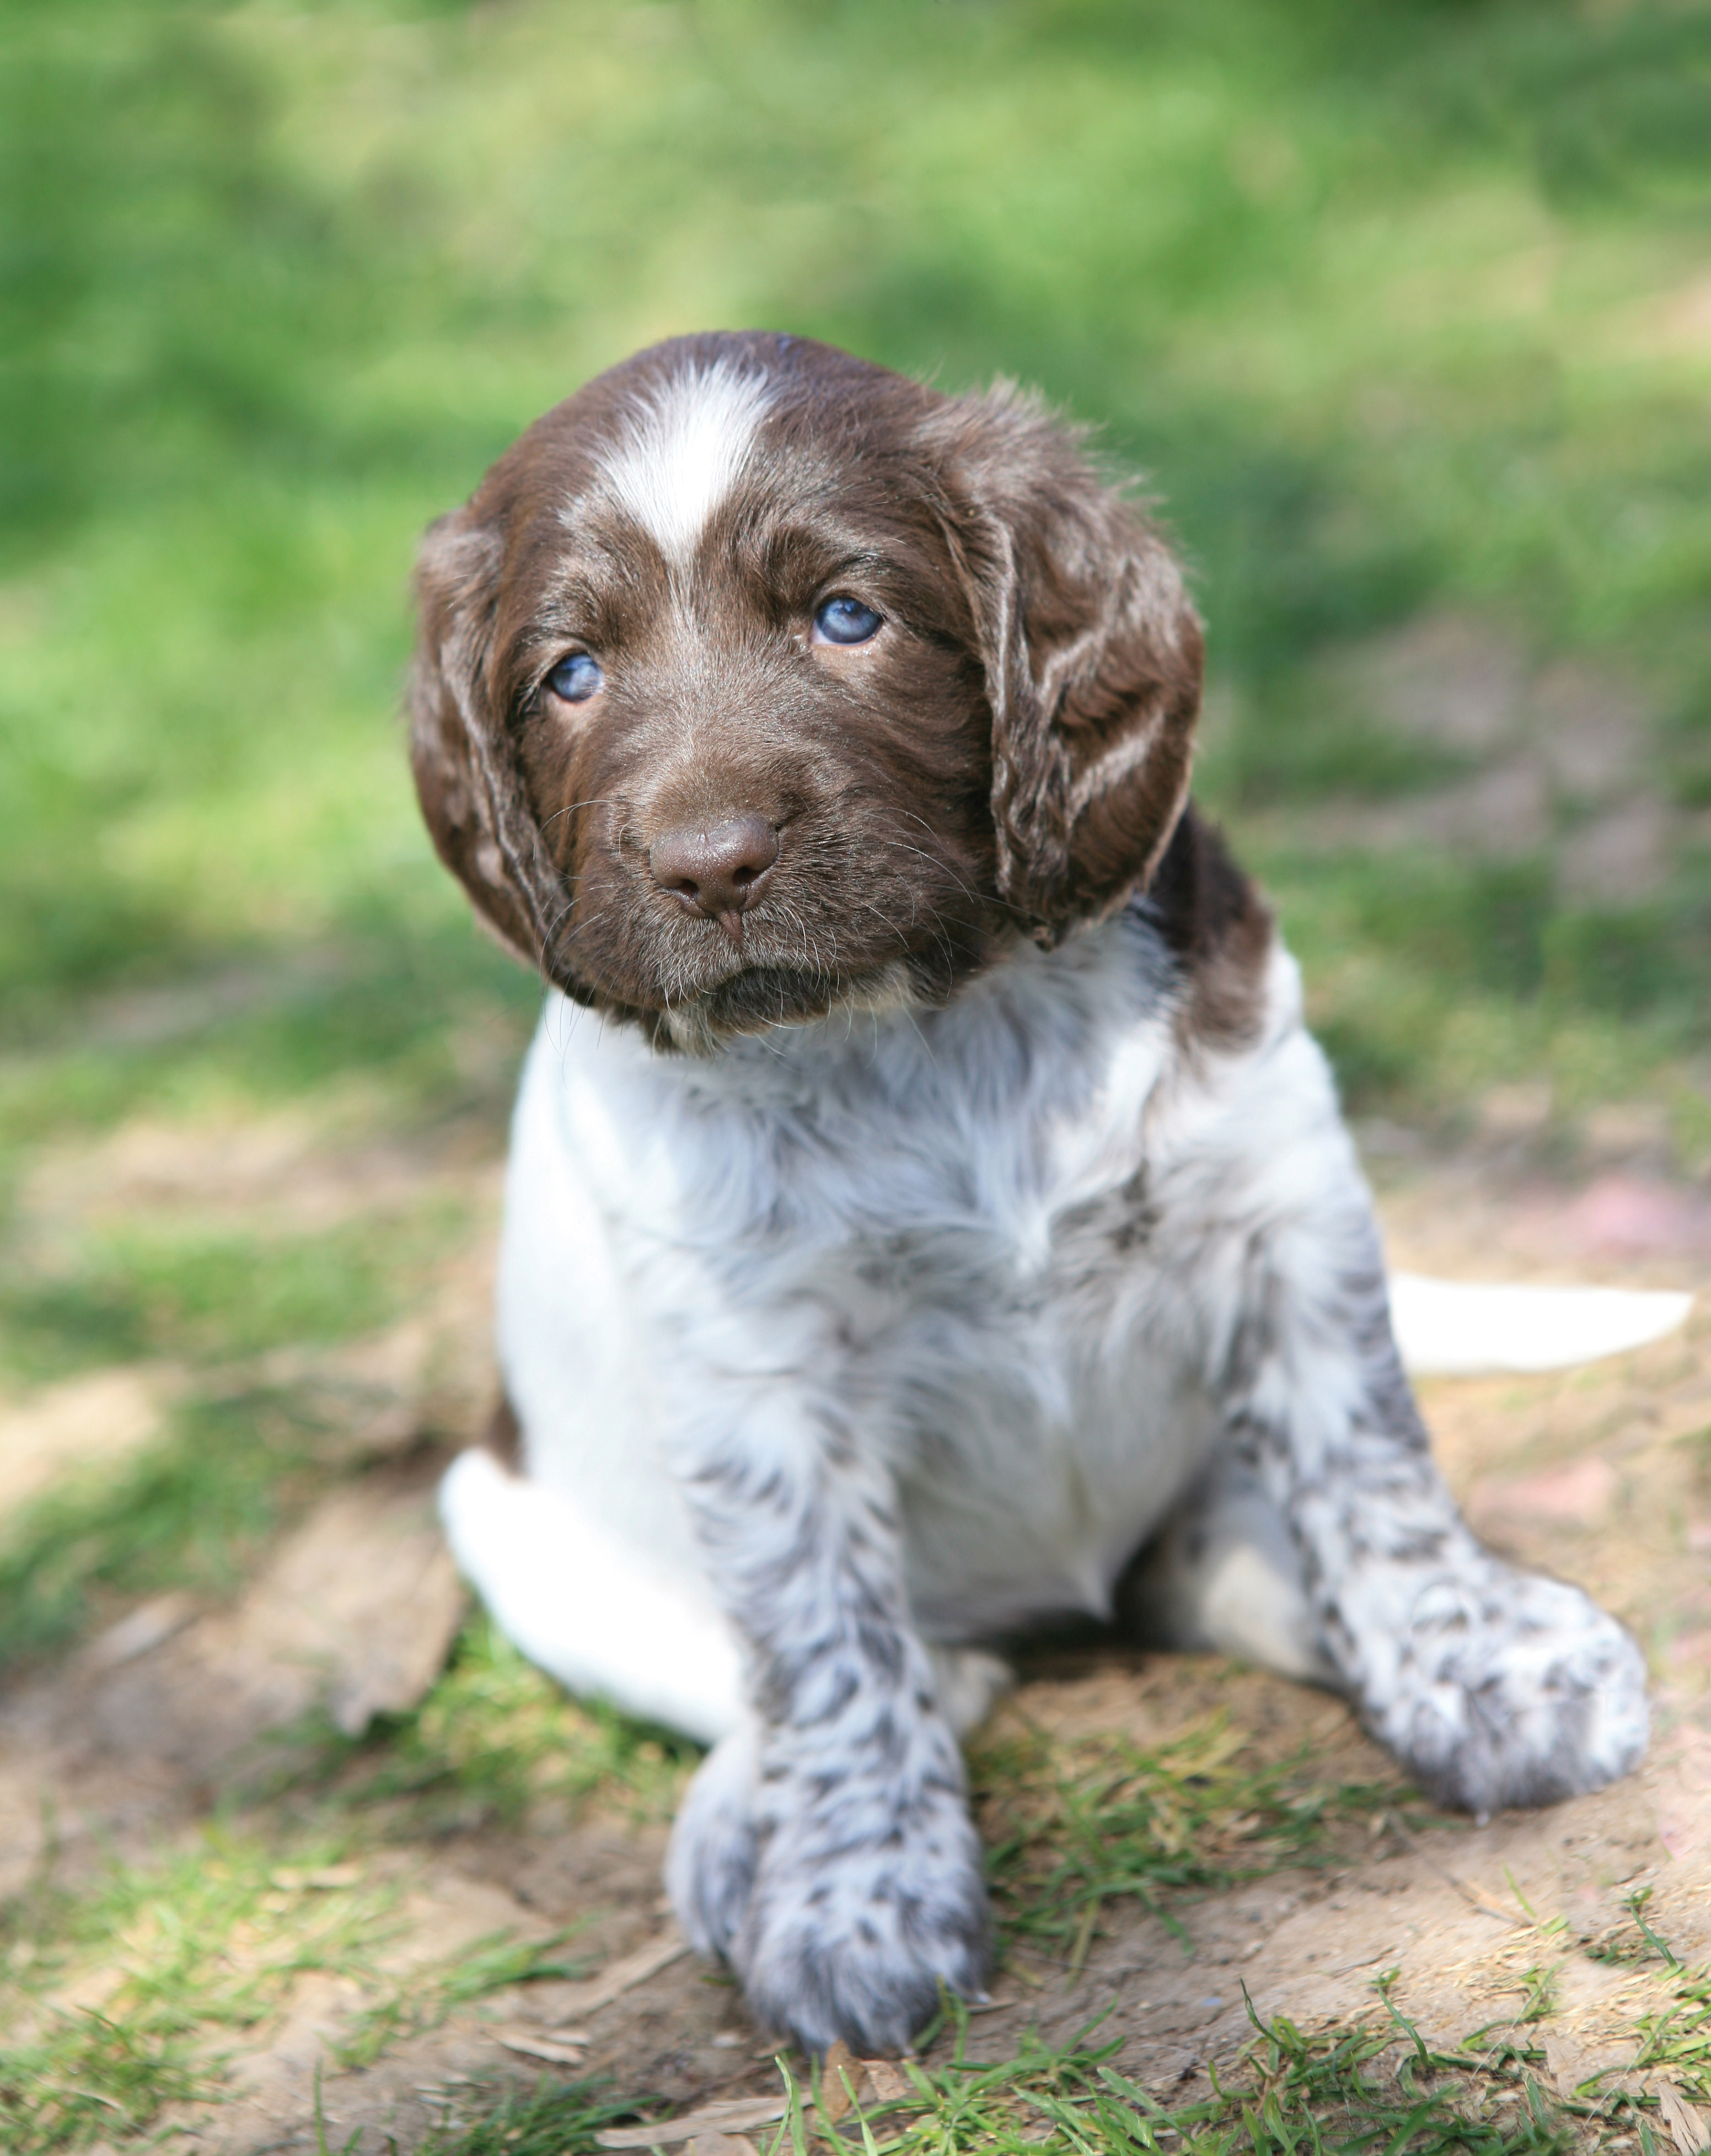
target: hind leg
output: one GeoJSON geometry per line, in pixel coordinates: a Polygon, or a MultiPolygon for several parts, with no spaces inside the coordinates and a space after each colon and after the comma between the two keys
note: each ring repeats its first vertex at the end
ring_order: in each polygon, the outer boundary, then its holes
{"type": "Polygon", "coordinates": [[[1145,1645],[1182,1651],[1220,1652],[1301,1681],[1336,1686],[1338,1675],[1323,1646],[1300,1543],[1252,1463],[1233,1450],[1220,1455],[1127,1569],[1116,1590],[1115,1619],[1121,1628],[1145,1645]]]}

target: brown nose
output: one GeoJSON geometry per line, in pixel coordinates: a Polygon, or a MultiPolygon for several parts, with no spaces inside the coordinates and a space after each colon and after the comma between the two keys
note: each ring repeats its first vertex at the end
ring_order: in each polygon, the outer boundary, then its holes
{"type": "Polygon", "coordinates": [[[649,866],[655,884],[679,898],[690,909],[712,919],[742,912],[778,858],[780,841],[773,826],[759,814],[748,814],[726,819],[707,829],[682,828],[663,834],[650,849],[649,866]]]}

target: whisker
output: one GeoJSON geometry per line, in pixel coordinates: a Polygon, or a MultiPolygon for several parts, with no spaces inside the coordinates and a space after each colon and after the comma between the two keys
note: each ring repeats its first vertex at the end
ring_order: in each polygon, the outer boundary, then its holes
{"type": "Polygon", "coordinates": [[[595,806],[609,805],[616,797],[590,797],[586,799],[565,804],[539,824],[539,831],[542,835],[558,820],[583,808],[595,806]]]}
{"type": "MultiPolygon", "coordinates": [[[[946,875],[972,902],[993,906],[1020,919],[1027,918],[1027,910],[1004,899],[994,891],[978,894],[968,886],[948,864],[938,855],[920,851],[920,857],[927,860],[946,875]]],[[[935,835],[932,824],[917,812],[904,809],[899,812],[909,819],[917,823],[931,835],[935,835]]],[[[902,846],[904,842],[889,834],[881,834],[885,843],[902,846]]]]}

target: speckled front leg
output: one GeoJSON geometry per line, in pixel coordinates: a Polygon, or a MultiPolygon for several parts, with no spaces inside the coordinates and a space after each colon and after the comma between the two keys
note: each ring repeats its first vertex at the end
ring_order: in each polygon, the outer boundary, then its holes
{"type": "Polygon", "coordinates": [[[942,1985],[971,1997],[981,1993],[989,1964],[989,1928],[979,1845],[967,1813],[961,1754],[938,1704],[929,1653],[912,1629],[902,1586],[899,1532],[888,1476],[845,1433],[777,1414],[744,1415],[741,1442],[703,1441],[681,1473],[713,1584],[748,1646],[753,1724],[720,1746],[696,1776],[674,1835],[668,1878],[677,1912],[696,1943],[730,1960],[758,2018],[820,2052],[840,2036],[859,2051],[903,2046],[937,2007],[942,1985]]]}

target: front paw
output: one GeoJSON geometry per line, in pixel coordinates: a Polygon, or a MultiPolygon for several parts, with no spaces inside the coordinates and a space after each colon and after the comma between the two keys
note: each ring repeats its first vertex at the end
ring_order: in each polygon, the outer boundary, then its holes
{"type": "Polygon", "coordinates": [[[989,1928],[979,1845],[958,1791],[928,1797],[905,1824],[879,1789],[867,1800],[847,1786],[840,1794],[835,1825],[814,1816],[780,1822],[767,1845],[731,1957],[757,2019],[789,2033],[809,2051],[821,2055],[840,2037],[860,2056],[903,2049],[938,2008],[943,1987],[971,1999],[983,1996],[990,1961],[989,1928]]]}
{"type": "Polygon", "coordinates": [[[1484,1817],[1503,1807],[1540,1805],[1601,1787],[1635,1768],[1643,1754],[1649,1730],[1643,1659],[1632,1635],[1575,1588],[1487,1560],[1470,1572],[1435,1582],[1414,1603],[1392,1689],[1363,1702],[1369,1724],[1438,1802],[1484,1817]]]}

